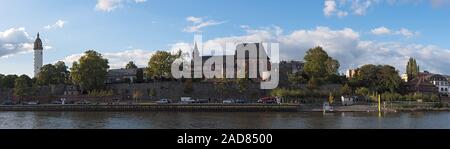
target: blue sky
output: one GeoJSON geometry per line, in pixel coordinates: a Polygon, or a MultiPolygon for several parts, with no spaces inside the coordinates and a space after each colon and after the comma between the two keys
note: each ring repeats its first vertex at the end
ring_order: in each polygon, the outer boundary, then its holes
{"type": "Polygon", "coordinates": [[[145,66],[148,59],[155,50],[190,49],[195,34],[202,34],[206,46],[227,41],[238,42],[275,42],[280,43],[281,58],[287,60],[302,60],[305,51],[309,48],[320,45],[332,56],[337,58],[341,63],[341,72],[349,68],[357,67],[367,63],[390,64],[403,71],[408,57],[415,57],[423,69],[438,73],[450,74],[450,45],[448,39],[450,32],[450,2],[446,0],[327,0],[303,1],[295,0],[102,0],[1,0],[0,5],[0,74],[27,74],[32,76],[33,60],[32,50],[29,45],[33,42],[36,33],[40,31],[46,47],[44,54],[44,64],[64,60],[71,67],[71,61],[76,60],[86,49],[95,49],[108,57],[113,68],[120,67],[132,59],[141,66],[145,66]]]}

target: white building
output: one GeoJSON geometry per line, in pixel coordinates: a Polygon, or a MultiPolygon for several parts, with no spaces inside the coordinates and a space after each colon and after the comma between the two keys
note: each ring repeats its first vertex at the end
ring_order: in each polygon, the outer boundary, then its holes
{"type": "Polygon", "coordinates": [[[36,77],[39,73],[41,69],[43,66],[43,47],[42,42],[39,36],[39,32],[37,35],[37,37],[34,43],[34,76],[36,77]]]}
{"type": "Polygon", "coordinates": [[[439,92],[439,93],[444,94],[450,94],[450,84],[445,76],[437,74],[431,74],[426,76],[425,75],[425,79],[429,81],[431,83],[436,86],[439,92]]]}

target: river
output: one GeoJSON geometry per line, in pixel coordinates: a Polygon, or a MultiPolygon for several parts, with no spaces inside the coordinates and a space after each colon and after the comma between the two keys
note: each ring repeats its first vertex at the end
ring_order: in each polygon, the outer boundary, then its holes
{"type": "Polygon", "coordinates": [[[415,112],[385,113],[381,117],[376,113],[367,113],[363,112],[359,113],[335,113],[323,114],[319,112],[279,113],[271,113],[267,112],[255,113],[195,113],[184,112],[180,113],[172,112],[71,112],[0,112],[0,129],[80,129],[142,129],[180,129],[191,128],[195,129],[199,128],[212,129],[220,128],[225,129],[239,129],[252,128],[275,129],[289,128],[298,129],[315,129],[330,128],[334,129],[357,128],[379,129],[383,128],[392,129],[400,128],[401,129],[429,129],[450,129],[450,112],[415,112]]]}

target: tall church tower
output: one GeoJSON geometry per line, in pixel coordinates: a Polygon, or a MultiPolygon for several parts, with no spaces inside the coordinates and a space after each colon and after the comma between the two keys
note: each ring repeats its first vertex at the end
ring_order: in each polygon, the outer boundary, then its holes
{"type": "Polygon", "coordinates": [[[34,43],[34,76],[37,77],[43,65],[43,47],[42,42],[39,36],[39,34],[38,32],[37,37],[34,43]]]}

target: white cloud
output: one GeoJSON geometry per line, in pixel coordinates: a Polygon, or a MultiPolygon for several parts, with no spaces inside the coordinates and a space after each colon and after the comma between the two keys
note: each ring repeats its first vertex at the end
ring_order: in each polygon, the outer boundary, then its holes
{"type": "Polygon", "coordinates": [[[450,0],[325,0],[324,5],[323,11],[325,16],[329,17],[332,16],[344,17],[348,15],[350,13],[357,16],[362,16],[366,15],[368,11],[378,4],[388,4],[389,6],[404,5],[413,5],[428,4],[435,8],[440,7],[446,6],[450,6],[450,0]]]}
{"type": "Polygon", "coordinates": [[[378,0],[353,0],[352,3],[351,9],[352,9],[354,14],[357,15],[365,15],[367,11],[367,9],[373,5],[373,3],[377,1],[378,0]]]}
{"type": "Polygon", "coordinates": [[[44,28],[48,30],[58,28],[63,28],[67,22],[68,21],[61,20],[57,20],[54,24],[45,26],[44,28]]]}
{"type": "Polygon", "coordinates": [[[123,7],[124,3],[135,3],[137,4],[146,2],[148,0],[97,0],[97,3],[95,9],[101,11],[110,12],[116,10],[118,8],[119,8],[123,7]]]}
{"type": "MultiPolygon", "coordinates": [[[[450,50],[431,45],[413,44],[408,44],[396,41],[390,42],[369,41],[361,39],[360,33],[348,28],[337,30],[330,29],[329,27],[317,27],[314,29],[301,29],[285,34],[282,33],[281,28],[274,27],[255,29],[246,29],[247,34],[240,36],[234,36],[217,38],[205,41],[203,42],[204,48],[203,55],[210,55],[212,50],[219,45],[224,49],[227,42],[235,43],[250,42],[271,42],[280,43],[280,60],[303,60],[306,51],[310,48],[317,46],[321,46],[333,57],[339,60],[341,64],[341,73],[347,69],[361,66],[365,64],[386,64],[391,65],[403,72],[407,61],[409,57],[413,57],[417,59],[422,69],[438,73],[443,73],[450,74],[448,67],[450,61],[445,61],[450,55],[450,50]]],[[[193,46],[191,43],[180,42],[172,46],[172,50],[181,49],[184,51],[191,51],[193,46]]],[[[226,54],[232,54],[229,50],[226,54]]]]}
{"type": "Polygon", "coordinates": [[[339,17],[344,17],[348,15],[348,12],[340,10],[338,10],[336,1],[334,0],[325,0],[324,3],[325,6],[323,10],[325,16],[327,16],[327,17],[335,15],[339,17]]]}
{"type": "Polygon", "coordinates": [[[371,33],[375,35],[398,35],[403,36],[407,38],[410,38],[421,35],[420,34],[420,32],[416,31],[411,31],[405,28],[401,28],[401,29],[396,31],[392,31],[392,30],[383,26],[384,27],[379,27],[371,30],[371,33]]]}
{"type": "Polygon", "coordinates": [[[26,31],[25,28],[12,28],[2,32],[0,30],[0,58],[11,56],[15,54],[25,53],[30,52],[33,50],[33,41],[32,39],[26,31]]]}
{"type": "Polygon", "coordinates": [[[136,3],[142,3],[148,1],[146,0],[135,0],[136,3]]]}
{"type": "Polygon", "coordinates": [[[201,29],[209,26],[213,26],[222,24],[225,22],[220,22],[212,20],[206,20],[206,22],[203,18],[199,17],[196,17],[190,16],[186,18],[186,22],[187,21],[192,24],[183,29],[184,32],[190,32],[188,33],[197,32],[202,32],[201,29]]]}
{"type": "Polygon", "coordinates": [[[377,35],[384,35],[391,34],[391,30],[383,26],[383,27],[376,28],[372,30],[371,31],[372,34],[377,35]]]}
{"type": "Polygon", "coordinates": [[[333,15],[336,10],[336,1],[332,0],[325,0],[324,5],[325,5],[324,10],[323,8],[324,14],[325,16],[329,16],[333,15]]]}
{"type": "Polygon", "coordinates": [[[395,32],[395,34],[404,36],[405,37],[410,38],[416,36],[417,36],[421,33],[417,32],[414,32],[404,28],[399,29],[401,30],[395,32]]]}
{"type": "MultiPolygon", "coordinates": [[[[115,69],[124,68],[126,64],[130,61],[132,61],[139,67],[146,67],[149,59],[154,53],[153,51],[149,51],[140,49],[135,49],[133,50],[128,50],[117,52],[112,52],[102,53],[103,56],[108,59],[109,63],[111,69],[115,69]]],[[[81,53],[79,54],[74,54],[66,57],[61,61],[63,61],[71,67],[74,61],[78,61],[80,57],[84,55],[85,54],[81,53]]]]}

